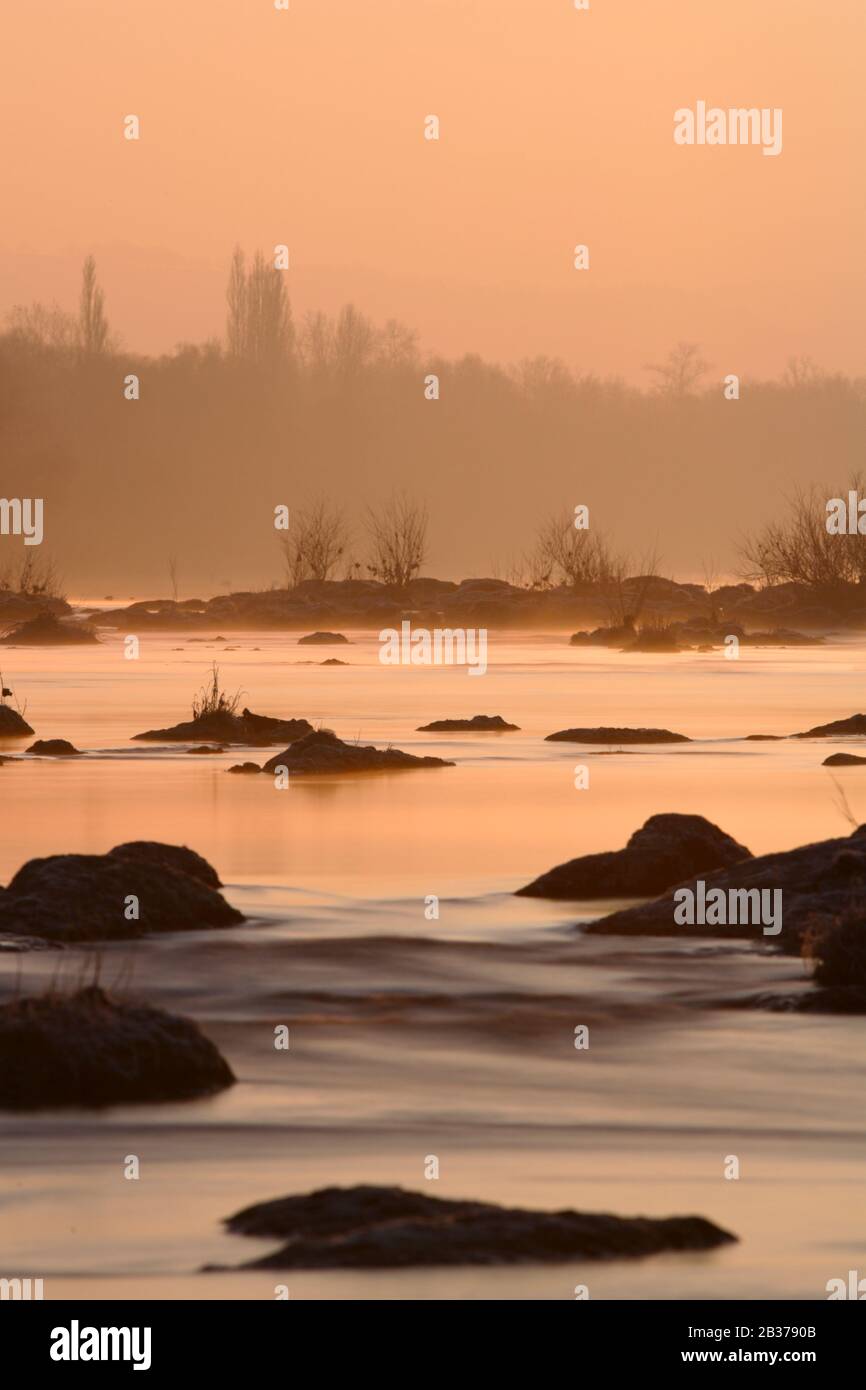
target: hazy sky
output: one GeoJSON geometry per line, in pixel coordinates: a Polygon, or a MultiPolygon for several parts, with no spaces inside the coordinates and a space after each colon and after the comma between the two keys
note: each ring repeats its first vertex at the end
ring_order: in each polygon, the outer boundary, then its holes
{"type": "Polygon", "coordinates": [[[6,0],[0,102],[4,211],[0,224],[0,309],[35,298],[75,307],[81,258],[94,250],[113,326],[128,344],[153,352],[222,332],[226,268],[232,247],[291,247],[290,285],[295,314],[352,300],[375,318],[399,317],[418,330],[423,346],[451,355],[474,350],[501,361],[548,351],[578,367],[646,379],[641,367],[682,337],[699,341],[719,371],[775,375],[793,353],[808,353],[827,366],[862,372],[866,363],[863,55],[866,50],[866,3],[848,0],[592,0],[589,13],[575,11],[572,0],[293,0],[287,14],[266,0],[68,0],[26,5],[6,0]],[[765,158],[759,148],[680,148],[673,143],[673,111],[700,99],[713,104],[783,108],[783,153],[765,158]],[[134,112],[142,122],[139,142],[123,139],[122,118],[134,112]],[[573,270],[573,246],[590,245],[590,272],[573,270]],[[442,122],[439,142],[423,139],[424,118],[433,113],[442,122]]]}

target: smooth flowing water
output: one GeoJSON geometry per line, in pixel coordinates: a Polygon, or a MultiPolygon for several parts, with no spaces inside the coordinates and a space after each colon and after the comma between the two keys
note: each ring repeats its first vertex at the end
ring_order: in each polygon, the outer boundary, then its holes
{"type": "Polygon", "coordinates": [[[295,634],[252,633],[213,643],[176,635],[143,636],[139,660],[126,660],[120,634],[93,648],[6,650],[0,663],[39,737],[66,737],[86,753],[77,760],[20,759],[0,768],[6,803],[0,881],[31,857],[65,851],[102,852],[129,838],[188,844],[214,864],[248,926],[83,949],[0,956],[0,998],[98,970],[101,980],[197,1019],[231,1062],[239,1084],[206,1102],[0,1117],[0,1247],[4,1269],[46,1279],[46,1297],[270,1298],[286,1282],[293,1298],[570,1299],[579,1283],[595,1298],[825,1298],[826,1280],[866,1266],[863,1019],[723,1009],[720,999],[768,987],[805,988],[801,962],[774,955],[765,942],[585,937],[579,924],[619,904],[565,904],[513,897],[513,889],[565,858],[620,846],[653,812],[700,812],[757,853],[847,833],[849,816],[866,821],[866,770],[821,768],[823,757],[852,741],[743,742],[747,733],[792,733],[863,708],[864,648],[848,641],[801,649],[647,656],[568,647],[566,636],[491,636],[487,675],[471,678],[463,668],[383,667],[375,634],[353,634],[349,647],[298,648],[295,634]],[[237,1265],[278,1244],[225,1235],[220,1220],[252,1202],[333,1183],[394,1183],[435,1195],[632,1214],[701,1213],[739,1236],[738,1243],[707,1254],[656,1257],[642,1262],[386,1272],[200,1272],[204,1264],[237,1265]],[[215,658],[225,684],[256,712],[311,719],[349,738],[455,759],[455,768],[300,780],[278,791],[271,778],[227,777],[227,766],[277,749],[193,758],[180,746],[131,743],[132,733],[181,721],[215,658]],[[558,728],[601,725],[669,727],[693,743],[611,752],[543,741],[558,728]],[[500,714],[521,728],[512,734],[422,735],[418,724],[479,713],[500,714]],[[290,1050],[274,1050],[275,1025],[290,1026],[290,1050]],[[590,1048],[574,1050],[574,1027],[590,1026],[590,1048]],[[140,1180],[123,1177],[128,1154],[140,1157],[140,1180]],[[439,1157],[439,1181],[424,1180],[426,1156],[439,1157]],[[724,1178],[728,1156],[740,1159],[739,1181],[724,1178]],[[589,789],[575,787],[576,765],[589,768],[589,789]],[[439,898],[438,921],[424,914],[431,896],[439,898]],[[337,654],[346,666],[317,664],[337,654]]]}

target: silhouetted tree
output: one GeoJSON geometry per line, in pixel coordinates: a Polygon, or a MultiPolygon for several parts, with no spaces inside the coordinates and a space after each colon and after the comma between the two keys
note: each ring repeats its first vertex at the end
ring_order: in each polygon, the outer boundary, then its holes
{"type": "Polygon", "coordinates": [[[371,555],[367,568],[372,577],[386,584],[404,587],[418,574],[426,556],[428,517],[426,508],[410,499],[406,494],[394,494],[387,503],[378,510],[368,507],[366,515],[366,525],[370,537],[371,555]]]}
{"type": "Polygon", "coordinates": [[[83,265],[78,324],[78,338],[81,351],[88,356],[104,355],[109,349],[109,328],[104,308],[104,294],[96,279],[96,264],[93,256],[89,254],[83,265]]]}

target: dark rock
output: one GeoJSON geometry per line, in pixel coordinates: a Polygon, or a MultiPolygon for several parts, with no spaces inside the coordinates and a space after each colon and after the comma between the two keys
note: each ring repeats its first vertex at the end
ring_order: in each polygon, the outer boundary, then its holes
{"type": "Polygon", "coordinates": [[[567,1210],[548,1212],[508,1208],[485,1202],[447,1200],[387,1187],[359,1186],[352,1188],[324,1188],[305,1196],[289,1197],[251,1207],[228,1220],[229,1229],[239,1233],[289,1238],[280,1250],[250,1262],[244,1268],[403,1268],[420,1266],[486,1265],[640,1257],[671,1250],[709,1250],[737,1239],[703,1217],[631,1218],[567,1210]]]}
{"type": "Polygon", "coordinates": [[[463,731],[519,731],[519,726],[506,722],[501,716],[477,715],[469,719],[446,719],[434,721],[424,726],[419,726],[418,731],[454,732],[463,731]]]}
{"type": "Polygon", "coordinates": [[[4,703],[0,703],[0,737],[19,737],[33,734],[34,730],[23,718],[17,710],[4,703]]]}
{"type": "Polygon", "coordinates": [[[848,735],[866,735],[866,714],[855,714],[846,719],[838,720],[824,725],[816,726],[809,730],[793,735],[797,738],[834,737],[848,735]]]}
{"type": "Polygon", "coordinates": [[[682,925],[674,922],[674,887],[695,888],[695,878],[685,880],[646,904],[623,909],[590,923],[586,929],[591,934],[648,935],[742,938],[757,937],[796,954],[806,938],[832,925],[863,897],[866,887],[866,827],[859,827],[851,836],[822,841],[792,850],[749,858],[731,867],[700,875],[708,892],[716,887],[724,890],[781,889],[783,910],[782,933],[765,939],[759,925],[682,925]]]}
{"type": "Polygon", "coordinates": [[[306,735],[266,762],[262,770],[273,774],[280,765],[286,767],[291,775],[298,775],[337,772],[359,772],[429,767],[454,766],[452,762],[430,756],[419,757],[390,747],[386,749],[347,743],[340,739],[331,730],[319,729],[306,735]]]}
{"type": "Polygon", "coordinates": [[[235,1079],[227,1062],[195,1022],[140,1003],[114,999],[94,985],[70,995],[47,993],[40,997],[15,1000],[0,1007],[0,1109],[19,1111],[65,1107],[99,1107],[107,1105],[187,1099],[209,1095],[231,1085],[235,1079]]]}
{"type": "Polygon", "coordinates": [[[191,755],[204,755],[219,754],[225,751],[225,747],[218,745],[205,745],[195,746],[188,749],[187,753],[191,755]]]}
{"type": "Polygon", "coordinates": [[[242,763],[233,765],[228,768],[228,772],[234,774],[260,774],[263,770],[259,765],[251,761],[246,761],[242,763]]]}
{"type": "Polygon", "coordinates": [[[186,846],[177,846],[160,842],[135,841],[121,843],[109,852],[110,857],[135,860],[155,866],[163,866],[186,874],[216,890],[223,886],[216,871],[205,858],[186,846]]]}
{"type": "Polygon", "coordinates": [[[52,739],[46,740],[38,739],[26,750],[26,754],[33,754],[49,756],[80,756],[82,752],[64,739],[52,739]]]}
{"type": "Polygon", "coordinates": [[[577,728],[560,731],[547,736],[545,741],[558,741],[588,744],[619,744],[623,743],[642,744],[660,744],[679,743],[691,741],[688,737],[662,729],[601,727],[599,728],[577,728]]]}
{"type": "Polygon", "coordinates": [[[0,639],[0,645],[53,645],[94,644],[100,640],[93,631],[79,622],[64,622],[52,613],[43,613],[18,625],[0,639]]]}
{"type": "Polygon", "coordinates": [[[255,714],[245,708],[240,715],[224,711],[206,715],[165,729],[151,730],[132,736],[137,740],[157,741],[204,742],[253,746],[265,746],[294,740],[312,732],[312,725],[305,719],[284,720],[255,714]]]}
{"type": "Polygon", "coordinates": [[[323,666],[345,666],[349,664],[337,658],[329,658],[317,664],[323,666]]]}
{"type": "Polygon", "coordinates": [[[304,636],[298,639],[298,645],[315,644],[325,644],[348,643],[348,639],[343,634],[325,631],[317,631],[304,636]]]}
{"type": "Polygon", "coordinates": [[[29,860],[15,875],[6,889],[0,892],[0,931],[18,935],[31,935],[62,943],[83,941],[132,939],[155,933],[225,927],[245,921],[243,915],[225,901],[214,885],[215,872],[195,853],[182,847],[135,841],[103,855],[64,854],[29,860]],[[139,920],[130,920],[125,916],[126,899],[132,894],[139,900],[139,920]]]}
{"type": "Polygon", "coordinates": [[[763,734],[753,734],[745,737],[745,741],[783,741],[786,736],[763,734]]]}
{"type": "Polygon", "coordinates": [[[843,766],[866,765],[866,757],[843,753],[837,753],[827,757],[823,762],[821,766],[843,766]]]}
{"type": "Polygon", "coordinates": [[[660,893],[691,875],[729,866],[752,858],[751,852],[702,816],[670,813],[654,815],[633,835],[623,850],[582,856],[552,869],[518,891],[518,895],[556,899],[590,899],[616,897],[644,897],[660,893]]]}

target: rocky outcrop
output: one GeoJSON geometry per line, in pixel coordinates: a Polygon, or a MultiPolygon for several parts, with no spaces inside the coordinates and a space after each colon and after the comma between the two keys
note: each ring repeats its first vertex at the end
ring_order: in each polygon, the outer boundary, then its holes
{"type": "Polygon", "coordinates": [[[379,749],[374,746],[346,743],[330,730],[320,729],[306,735],[266,762],[262,770],[267,773],[275,773],[279,767],[286,767],[291,776],[325,773],[364,772],[454,766],[451,762],[432,756],[415,756],[394,748],[379,749]]]}
{"type": "Polygon", "coordinates": [[[35,998],[17,999],[0,1007],[0,1109],[18,1111],[68,1107],[100,1107],[109,1105],[188,1099],[212,1094],[232,1084],[235,1079],[229,1065],[195,1022],[143,1004],[113,998],[95,985],[67,995],[51,992],[35,998]]]}
{"type": "Polygon", "coordinates": [[[563,730],[547,736],[545,741],[570,742],[588,744],[661,744],[682,743],[692,741],[685,736],[661,729],[600,727],[598,728],[576,728],[563,730]]]}
{"type": "Polygon", "coordinates": [[[317,631],[306,635],[298,639],[298,645],[322,645],[342,643],[348,643],[349,639],[340,633],[325,631],[317,631]]]}
{"type": "Polygon", "coordinates": [[[752,858],[751,852],[702,816],[670,813],[651,816],[632,836],[623,850],[582,856],[555,867],[518,891],[518,895],[555,899],[587,900],[605,898],[654,896],[692,875],[727,867],[752,858]]]}
{"type": "MultiPolygon", "coordinates": [[[[866,891],[866,825],[855,830],[850,836],[826,840],[788,851],[749,858],[730,867],[698,875],[705,884],[705,896],[712,889],[731,890],[781,890],[783,915],[781,933],[764,938],[761,926],[747,922],[728,926],[705,924],[683,925],[675,922],[673,887],[648,903],[621,910],[590,923],[586,929],[590,934],[653,935],[700,937],[751,938],[768,942],[798,954],[804,941],[824,931],[848,914],[853,904],[861,902],[866,891]]],[[[677,886],[696,890],[696,878],[690,876],[677,886]]]]}
{"type": "Polygon", "coordinates": [[[866,757],[843,753],[836,753],[823,760],[822,766],[845,766],[866,765],[866,757]]]}
{"type": "Polygon", "coordinates": [[[163,729],[150,730],[133,736],[136,740],[162,742],[206,742],[251,746],[265,746],[292,741],[312,732],[313,727],[305,718],[286,720],[257,715],[245,708],[240,714],[221,711],[209,714],[163,729]]]}
{"type": "Polygon", "coordinates": [[[705,1218],[689,1216],[663,1218],[629,1217],[565,1210],[550,1212],[509,1208],[482,1201],[458,1201],[431,1197],[393,1187],[361,1186],[349,1188],[333,1187],[248,1208],[227,1220],[228,1229],[237,1233],[280,1238],[287,1242],[277,1251],[249,1262],[244,1268],[272,1269],[305,1268],[401,1268],[429,1266],[510,1264],[642,1257],[666,1251],[710,1250],[737,1239],[705,1218]]]}
{"type": "Polygon", "coordinates": [[[7,704],[0,702],[0,737],[20,737],[34,734],[34,730],[24,719],[18,710],[7,704]]]}
{"type": "Polygon", "coordinates": [[[506,722],[501,716],[477,715],[469,719],[446,719],[434,721],[426,725],[419,727],[417,731],[426,732],[490,732],[519,731],[519,726],[506,722]]]}
{"type": "Polygon", "coordinates": [[[856,714],[844,719],[838,720],[822,725],[816,726],[806,731],[793,735],[797,738],[812,738],[837,737],[851,735],[866,736],[866,714],[856,714]]]}
{"type": "Polygon", "coordinates": [[[81,751],[64,739],[53,739],[45,740],[39,739],[24,751],[28,754],[47,756],[81,756],[81,751]]]}
{"type": "Polygon", "coordinates": [[[27,646],[98,644],[99,640],[95,633],[88,627],[77,621],[73,622],[62,621],[54,613],[42,613],[37,616],[20,623],[0,639],[0,645],[27,646]]]}
{"type": "Polygon", "coordinates": [[[186,848],[149,842],[135,842],[119,846],[105,855],[63,854],[29,860],[0,893],[0,932],[18,936],[32,936],[63,944],[82,941],[134,939],[154,933],[226,927],[245,921],[244,917],[221,896],[215,871],[199,856],[186,848]]]}

